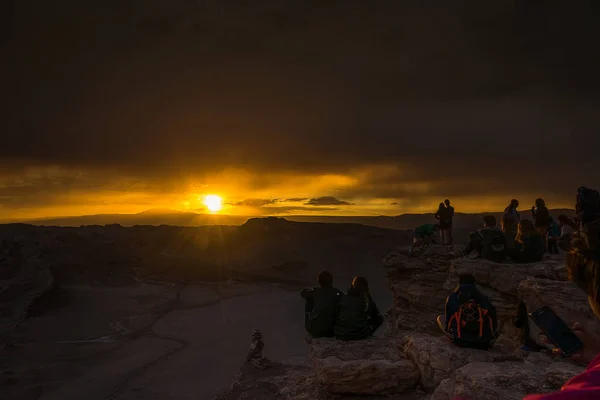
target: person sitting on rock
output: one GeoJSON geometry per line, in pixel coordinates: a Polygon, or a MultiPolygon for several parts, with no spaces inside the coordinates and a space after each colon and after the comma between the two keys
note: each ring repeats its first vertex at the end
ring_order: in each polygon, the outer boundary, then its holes
{"type": "Polygon", "coordinates": [[[435,238],[435,234],[439,231],[440,225],[438,224],[423,224],[416,228],[415,228],[412,246],[410,248],[408,254],[411,256],[415,247],[420,246],[420,251],[423,251],[425,247],[429,246],[429,244],[433,242],[435,238]]]}
{"type": "Polygon", "coordinates": [[[464,273],[459,276],[459,285],[446,301],[444,316],[438,316],[437,323],[440,328],[452,341],[456,346],[487,350],[493,346],[498,332],[496,310],[490,300],[477,289],[475,279],[471,273],[464,273]]]}
{"type": "Polygon", "coordinates": [[[504,211],[501,221],[501,228],[505,235],[508,247],[509,248],[514,247],[514,242],[517,232],[517,227],[520,220],[520,215],[517,210],[519,203],[517,199],[512,199],[508,207],[504,211]]]}
{"type": "Polygon", "coordinates": [[[311,336],[316,338],[323,337],[334,337],[334,327],[340,302],[343,292],[338,289],[333,287],[333,278],[331,273],[327,271],[320,271],[317,278],[319,287],[301,290],[301,295],[305,300],[305,326],[306,330],[311,336]]]}
{"type": "Polygon", "coordinates": [[[551,216],[549,226],[547,233],[548,248],[548,252],[552,254],[558,254],[559,252],[558,245],[558,241],[561,235],[561,228],[551,216]]]}
{"type": "Polygon", "coordinates": [[[511,259],[519,263],[525,263],[538,262],[542,261],[545,252],[544,245],[544,240],[537,230],[535,228],[531,220],[525,219],[519,223],[517,236],[515,242],[515,248],[509,250],[508,254],[511,259]]]}
{"type": "Polygon", "coordinates": [[[355,276],[346,294],[341,298],[339,310],[335,325],[335,335],[337,339],[347,341],[365,339],[373,335],[376,330],[382,325],[384,320],[378,309],[376,304],[370,294],[369,289],[368,282],[365,277],[355,276]]]}
{"type": "MultiPolygon", "coordinates": [[[[587,223],[580,234],[582,238],[574,238],[571,250],[567,253],[566,262],[569,279],[586,292],[590,308],[596,317],[600,319],[600,240],[597,234],[600,223],[600,218],[595,221],[587,223]]],[[[581,351],[572,355],[571,359],[581,364],[587,365],[586,370],[565,383],[559,392],[544,394],[534,394],[526,396],[523,400],[593,400],[600,399],[600,338],[586,329],[581,323],[575,322],[571,328],[573,332],[584,343],[581,351]]]]}
{"type": "Polygon", "coordinates": [[[501,262],[506,258],[507,245],[504,233],[496,227],[496,218],[492,215],[488,215],[483,218],[484,224],[484,228],[469,234],[469,241],[465,249],[459,254],[464,257],[469,255],[473,250],[477,251],[479,257],[490,261],[501,262]]]}
{"type": "Polygon", "coordinates": [[[544,247],[546,251],[548,249],[547,234],[550,222],[550,216],[549,211],[545,204],[545,201],[541,198],[537,198],[535,204],[531,210],[534,221],[534,225],[539,234],[544,240],[544,247]]]}
{"type": "Polygon", "coordinates": [[[561,234],[557,241],[557,245],[562,249],[567,250],[570,244],[574,234],[579,230],[578,224],[572,219],[563,214],[558,216],[558,223],[561,230],[561,234]]]}

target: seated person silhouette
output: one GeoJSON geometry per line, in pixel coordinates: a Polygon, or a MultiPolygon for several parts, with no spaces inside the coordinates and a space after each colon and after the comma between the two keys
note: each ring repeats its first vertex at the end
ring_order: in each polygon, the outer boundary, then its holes
{"type": "Polygon", "coordinates": [[[346,341],[366,339],[372,335],[382,324],[384,320],[369,292],[368,282],[364,277],[356,276],[346,294],[341,298],[340,307],[335,326],[335,335],[337,339],[346,341]]]}
{"type": "Polygon", "coordinates": [[[301,295],[305,300],[305,326],[306,330],[311,336],[316,338],[323,337],[334,337],[334,327],[341,298],[344,294],[338,289],[333,287],[333,278],[331,273],[327,271],[320,271],[317,278],[319,287],[301,290],[301,295]]]}
{"type": "Polygon", "coordinates": [[[464,257],[468,255],[473,251],[477,251],[479,257],[490,261],[501,262],[505,260],[507,244],[505,235],[500,229],[496,227],[496,219],[493,215],[488,215],[483,218],[484,225],[483,229],[478,230],[469,234],[469,241],[466,247],[461,253],[460,255],[464,257]]]}
{"type": "Polygon", "coordinates": [[[463,347],[486,350],[492,347],[495,342],[498,330],[496,310],[489,299],[477,289],[475,279],[472,274],[467,273],[459,275],[459,285],[451,295],[447,298],[444,316],[438,316],[437,323],[440,328],[451,340],[453,344],[463,347]]]}
{"type": "Polygon", "coordinates": [[[531,220],[526,219],[519,221],[517,235],[515,239],[515,247],[508,252],[509,257],[517,263],[529,263],[542,261],[545,253],[545,239],[539,234],[531,220]]]}

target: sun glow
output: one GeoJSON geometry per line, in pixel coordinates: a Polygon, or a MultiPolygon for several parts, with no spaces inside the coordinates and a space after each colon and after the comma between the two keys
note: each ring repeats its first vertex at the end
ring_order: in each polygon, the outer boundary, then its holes
{"type": "Polygon", "coordinates": [[[222,209],[223,203],[222,199],[220,196],[214,195],[210,194],[212,195],[208,195],[204,196],[203,204],[204,204],[209,211],[214,213],[219,211],[222,209]]]}

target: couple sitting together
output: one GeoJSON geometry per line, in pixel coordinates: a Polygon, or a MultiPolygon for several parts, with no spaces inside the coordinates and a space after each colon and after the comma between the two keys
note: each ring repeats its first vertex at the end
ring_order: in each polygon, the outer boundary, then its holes
{"type": "Polygon", "coordinates": [[[545,239],[539,234],[531,220],[524,219],[519,222],[517,228],[517,233],[513,248],[508,248],[505,233],[496,226],[496,218],[492,215],[483,217],[484,225],[483,229],[478,230],[469,234],[469,243],[460,255],[464,257],[474,251],[478,252],[478,256],[484,259],[497,262],[502,262],[508,257],[514,261],[520,263],[526,263],[542,261],[545,251],[545,239]]]}
{"type": "Polygon", "coordinates": [[[363,277],[357,276],[352,280],[351,286],[345,294],[333,286],[333,278],[331,272],[323,271],[318,274],[317,282],[319,286],[311,289],[305,289],[301,291],[301,295],[305,300],[305,328],[310,335],[315,338],[325,337],[329,338],[334,337],[340,340],[348,341],[365,339],[371,336],[382,324],[384,320],[370,294],[367,280],[363,277]]]}

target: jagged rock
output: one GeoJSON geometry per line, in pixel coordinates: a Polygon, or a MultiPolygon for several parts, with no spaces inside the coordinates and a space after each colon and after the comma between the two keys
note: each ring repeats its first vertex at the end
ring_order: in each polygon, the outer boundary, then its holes
{"type": "Polygon", "coordinates": [[[563,383],[575,375],[580,373],[582,369],[572,364],[561,362],[552,362],[547,359],[545,365],[535,365],[519,362],[500,362],[496,363],[482,362],[470,363],[459,369],[449,378],[442,381],[429,400],[451,400],[456,396],[477,399],[513,400],[522,399],[526,394],[552,392],[558,390],[563,383]]]}
{"type": "Polygon", "coordinates": [[[437,337],[428,335],[409,335],[404,340],[404,350],[409,359],[412,360],[419,370],[421,379],[421,384],[426,390],[430,390],[436,387],[445,379],[449,377],[457,369],[473,362],[496,362],[510,360],[517,360],[523,357],[519,353],[511,354],[507,354],[492,350],[486,351],[462,348],[453,345],[446,337],[440,336],[437,337]]]}
{"type": "Polygon", "coordinates": [[[56,282],[49,268],[38,259],[35,254],[30,254],[33,250],[18,242],[12,242],[4,241],[0,261],[0,270],[10,272],[2,274],[5,279],[0,279],[0,335],[7,332],[26,318],[30,307],[39,298],[56,287],[56,282]]]}
{"type": "Polygon", "coordinates": [[[437,333],[438,329],[435,320],[443,309],[448,292],[444,286],[447,280],[451,260],[454,256],[441,246],[431,246],[423,255],[411,257],[404,253],[400,252],[393,253],[383,261],[386,268],[390,287],[394,300],[394,308],[391,313],[395,327],[400,330],[430,333],[437,333]]]}
{"type": "Polygon", "coordinates": [[[242,400],[250,399],[273,400],[316,400],[323,397],[318,385],[315,384],[315,377],[310,368],[297,366],[289,366],[278,363],[272,363],[269,369],[263,370],[258,370],[246,364],[242,368],[238,378],[229,391],[221,395],[217,396],[216,400],[242,400]]]}
{"type": "MultiPolygon", "coordinates": [[[[521,282],[518,288],[519,294],[523,296],[528,308],[530,312],[544,306],[549,306],[569,325],[575,322],[580,322],[589,329],[600,334],[600,322],[595,316],[589,306],[587,296],[585,292],[571,282],[555,281],[545,279],[529,278],[521,282]]],[[[539,330],[535,324],[531,324],[532,334],[532,338],[537,338],[539,330]]]]}
{"type": "Polygon", "coordinates": [[[323,339],[313,341],[311,356],[317,380],[321,386],[326,392],[336,394],[377,395],[399,393],[415,387],[419,381],[419,371],[415,366],[391,340],[372,339],[350,342],[323,339]]]}

